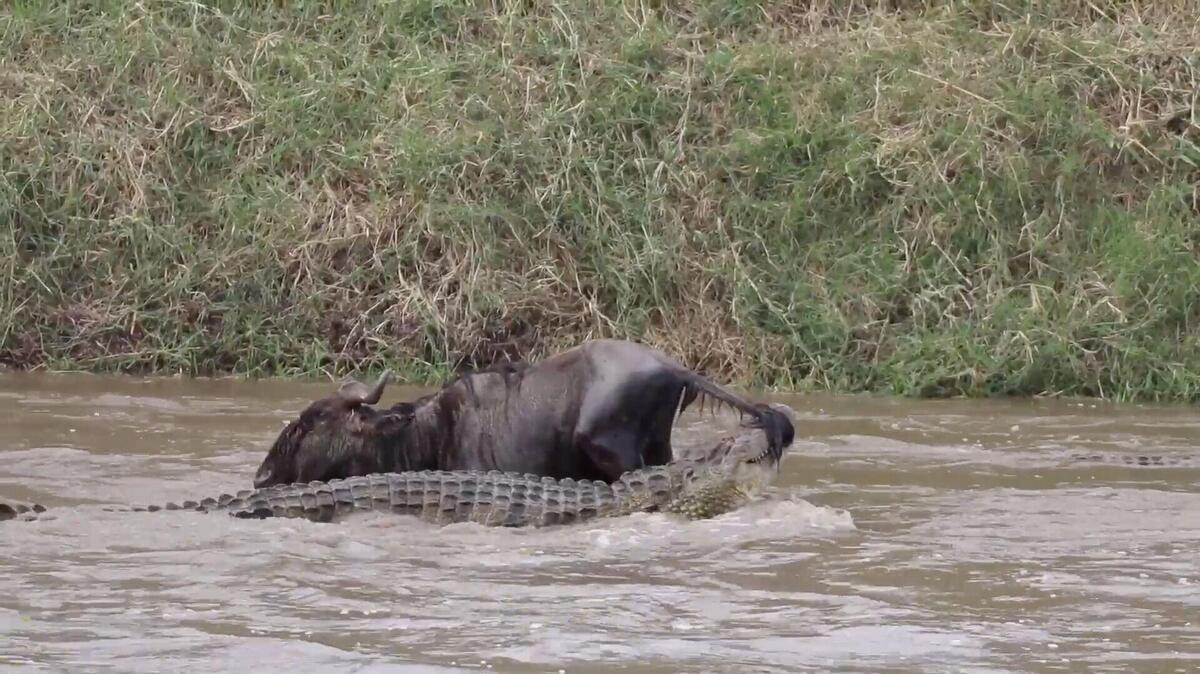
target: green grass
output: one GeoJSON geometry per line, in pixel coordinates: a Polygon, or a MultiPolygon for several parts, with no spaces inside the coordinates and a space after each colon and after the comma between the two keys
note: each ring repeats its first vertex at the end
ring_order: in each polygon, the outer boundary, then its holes
{"type": "Polygon", "coordinates": [[[14,2],[0,12],[0,361],[17,368],[292,376],[390,366],[421,383],[502,357],[538,357],[595,335],[652,342],[717,378],[748,386],[926,395],[1065,394],[1127,399],[1200,399],[1200,56],[1200,2],[727,2],[435,0],[262,3],[92,0],[14,2]]]}

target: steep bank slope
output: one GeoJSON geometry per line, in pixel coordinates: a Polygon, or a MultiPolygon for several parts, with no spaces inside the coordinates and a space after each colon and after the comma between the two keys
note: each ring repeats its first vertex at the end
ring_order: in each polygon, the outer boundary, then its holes
{"type": "Polygon", "coordinates": [[[1060,392],[1113,397],[1195,398],[1200,385],[1197,303],[1200,298],[1200,167],[1198,2],[1035,2],[1028,14],[974,2],[741,3],[366,1],[239,9],[235,3],[25,2],[0,10],[0,361],[18,367],[287,375],[393,364],[420,380],[508,354],[536,355],[601,333],[652,341],[713,374],[748,385],[885,391],[920,395],[1060,392]]]}

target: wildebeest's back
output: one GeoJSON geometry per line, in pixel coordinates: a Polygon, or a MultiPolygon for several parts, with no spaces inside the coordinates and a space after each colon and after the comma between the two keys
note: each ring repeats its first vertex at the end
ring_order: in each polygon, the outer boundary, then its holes
{"type": "Polygon", "coordinates": [[[542,362],[539,366],[521,369],[497,368],[467,374],[443,391],[439,402],[444,414],[453,416],[454,437],[449,444],[443,465],[448,470],[495,470],[524,472],[554,477],[585,476],[587,471],[569,450],[571,433],[578,416],[577,378],[559,371],[560,362],[542,362]]]}

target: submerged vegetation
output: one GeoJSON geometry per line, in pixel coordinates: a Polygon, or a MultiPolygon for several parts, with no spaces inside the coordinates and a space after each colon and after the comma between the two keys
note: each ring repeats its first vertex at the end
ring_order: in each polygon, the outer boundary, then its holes
{"type": "Polygon", "coordinates": [[[694,367],[747,386],[887,392],[909,395],[1076,394],[1125,399],[1200,399],[1200,2],[736,1],[434,0],[260,3],[14,0],[0,9],[0,359],[9,366],[117,371],[296,375],[393,366],[420,382],[508,356],[536,357],[597,335],[631,338],[661,346],[694,367]]]}

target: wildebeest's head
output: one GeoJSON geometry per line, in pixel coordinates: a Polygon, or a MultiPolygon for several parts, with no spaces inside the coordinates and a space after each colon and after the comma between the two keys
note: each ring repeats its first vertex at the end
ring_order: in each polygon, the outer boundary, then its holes
{"type": "Polygon", "coordinates": [[[404,444],[404,433],[412,418],[414,406],[410,403],[401,403],[387,409],[378,410],[369,406],[378,402],[392,373],[386,370],[372,387],[356,381],[345,384],[334,394],[312,403],[282,430],[258,469],[253,483],[256,488],[296,482],[323,481],[391,469],[398,446],[404,444]]]}

